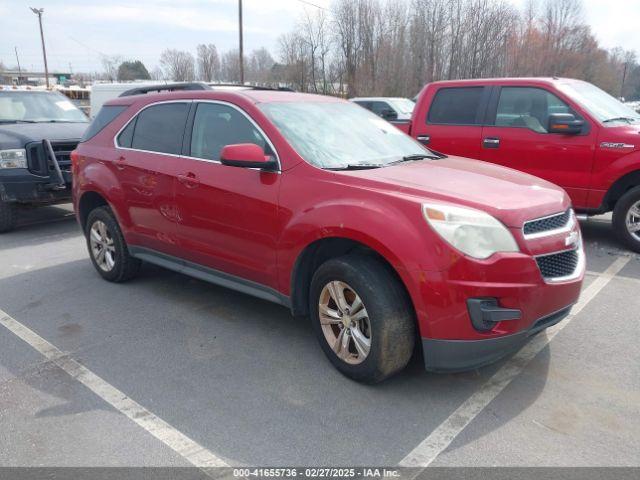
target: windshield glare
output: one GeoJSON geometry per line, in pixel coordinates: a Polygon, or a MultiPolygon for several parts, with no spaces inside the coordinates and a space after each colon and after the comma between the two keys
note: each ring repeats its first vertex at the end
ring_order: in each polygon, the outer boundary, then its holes
{"type": "Polygon", "coordinates": [[[405,156],[417,154],[431,154],[423,146],[378,116],[350,102],[323,102],[295,103],[284,102],[259,104],[259,107],[274,124],[295,150],[308,162],[321,168],[343,168],[348,165],[383,165],[401,159],[405,156]]]}
{"type": "Polygon", "coordinates": [[[632,109],[628,107],[618,100],[599,88],[587,82],[572,82],[560,84],[560,90],[573,98],[595,117],[601,122],[614,119],[621,119],[617,121],[624,123],[629,123],[626,118],[631,119],[634,123],[640,121],[640,115],[632,109]]]}
{"type": "Polygon", "coordinates": [[[396,98],[398,99],[393,99],[388,102],[399,112],[405,114],[411,114],[415,106],[414,102],[408,99],[402,98],[396,98]]]}
{"type": "Polygon", "coordinates": [[[68,98],[61,94],[48,92],[20,91],[16,92],[0,92],[0,122],[18,122],[22,121],[31,122],[49,122],[53,121],[66,122],[88,122],[87,118],[68,98]]]}

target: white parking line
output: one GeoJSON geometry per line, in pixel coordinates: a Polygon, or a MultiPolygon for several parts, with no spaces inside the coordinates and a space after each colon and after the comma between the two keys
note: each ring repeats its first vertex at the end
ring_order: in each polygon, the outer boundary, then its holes
{"type": "Polygon", "coordinates": [[[597,277],[583,292],[579,301],[573,308],[569,317],[558,324],[547,329],[545,335],[537,335],[516,354],[509,359],[484,385],[472,395],[412,451],[401,460],[398,466],[407,467],[428,467],[474,419],[488,405],[520,374],[527,365],[561,330],[565,328],[578,313],[587,306],[610,281],[619,272],[628,264],[630,257],[618,259],[604,272],[597,277]]]}
{"type": "Polygon", "coordinates": [[[73,359],[33,331],[8,315],[0,309],[0,324],[24,341],[73,378],[80,382],[98,396],[173,450],[194,466],[205,469],[209,467],[228,467],[227,463],[199,444],[130,398],[125,394],[73,359]]]}

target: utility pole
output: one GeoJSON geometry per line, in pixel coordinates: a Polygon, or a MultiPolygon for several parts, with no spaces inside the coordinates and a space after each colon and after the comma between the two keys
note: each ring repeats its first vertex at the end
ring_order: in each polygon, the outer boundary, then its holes
{"type": "Polygon", "coordinates": [[[18,54],[17,47],[16,45],[14,48],[15,52],[18,69],[18,85],[20,85],[21,72],[21,68],[18,54]]]}
{"type": "Polygon", "coordinates": [[[239,0],[238,6],[239,8],[239,60],[240,80],[240,84],[244,84],[244,76],[243,53],[243,29],[242,6],[242,0],[239,0]]]}
{"type": "Polygon", "coordinates": [[[44,9],[42,8],[37,9],[37,8],[30,7],[33,13],[38,16],[40,32],[44,62],[46,87],[49,88],[49,84],[48,69],[46,51],[42,23],[42,16],[44,9]]]}
{"type": "Polygon", "coordinates": [[[629,61],[625,62],[624,67],[620,92],[620,98],[623,98],[625,82],[626,82],[626,79],[629,61]]]}

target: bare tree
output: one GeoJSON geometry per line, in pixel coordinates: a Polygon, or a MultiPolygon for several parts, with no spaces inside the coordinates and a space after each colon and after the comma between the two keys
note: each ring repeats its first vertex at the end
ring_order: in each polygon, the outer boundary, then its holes
{"type": "Polygon", "coordinates": [[[197,46],[197,55],[198,75],[200,79],[209,82],[219,79],[220,73],[220,60],[216,46],[212,44],[205,45],[204,43],[197,46]]]}
{"type": "Polygon", "coordinates": [[[176,81],[193,81],[195,78],[195,61],[193,55],[188,52],[171,49],[168,49],[163,51],[160,57],[160,64],[164,71],[166,77],[176,81]]]}
{"type": "Polygon", "coordinates": [[[247,76],[250,82],[252,82],[263,85],[268,85],[272,80],[272,69],[275,63],[274,59],[266,48],[263,47],[251,52],[248,63],[248,74],[247,76]]]}
{"type": "Polygon", "coordinates": [[[122,57],[118,55],[101,55],[101,61],[103,68],[103,74],[104,78],[111,82],[113,82],[117,79],[118,75],[118,70],[119,66],[122,62],[122,57]]]}

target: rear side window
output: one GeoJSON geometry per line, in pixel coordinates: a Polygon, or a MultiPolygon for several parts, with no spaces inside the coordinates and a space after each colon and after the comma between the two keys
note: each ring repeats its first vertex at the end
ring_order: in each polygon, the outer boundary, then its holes
{"type": "Polygon", "coordinates": [[[184,130],[189,108],[189,103],[169,103],[151,106],[139,113],[135,122],[131,144],[131,148],[156,152],[172,154],[179,154],[181,150],[184,130]]]}
{"type": "Polygon", "coordinates": [[[117,140],[118,146],[129,148],[131,148],[136,121],[138,119],[133,119],[126,127],[118,136],[117,140]]]}
{"type": "Polygon", "coordinates": [[[460,125],[476,125],[481,123],[478,116],[482,97],[484,91],[484,87],[465,87],[461,88],[443,88],[438,90],[429,110],[428,119],[428,123],[435,124],[460,125]]]}
{"type": "Polygon", "coordinates": [[[116,118],[121,113],[129,107],[125,105],[105,105],[100,110],[85,132],[81,140],[81,143],[87,141],[95,136],[116,118]]]}

